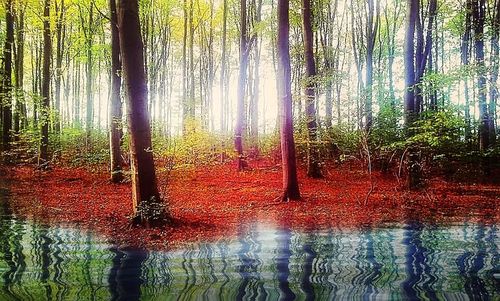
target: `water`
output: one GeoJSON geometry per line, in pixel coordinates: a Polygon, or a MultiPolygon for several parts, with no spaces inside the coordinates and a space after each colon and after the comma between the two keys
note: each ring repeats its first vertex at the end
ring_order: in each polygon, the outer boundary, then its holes
{"type": "Polygon", "coordinates": [[[104,242],[99,236],[81,230],[58,226],[43,226],[12,215],[5,200],[0,200],[0,300],[268,300],[500,300],[499,238],[497,226],[470,224],[455,226],[428,226],[416,223],[389,228],[337,229],[321,232],[300,233],[267,225],[246,227],[233,239],[222,240],[215,243],[201,243],[186,249],[167,252],[152,252],[134,249],[120,249],[104,242]]]}

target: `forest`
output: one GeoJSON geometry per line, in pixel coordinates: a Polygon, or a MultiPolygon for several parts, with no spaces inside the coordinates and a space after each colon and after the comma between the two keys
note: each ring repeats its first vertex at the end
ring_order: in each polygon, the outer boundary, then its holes
{"type": "Polygon", "coordinates": [[[0,152],[0,276],[0,300],[47,299],[146,299],[163,296],[190,299],[329,300],[343,297],[412,300],[495,299],[499,292],[500,148],[499,140],[500,0],[3,0],[0,6],[0,152]],[[76,277],[74,269],[82,269],[85,278],[76,277]],[[98,293],[95,283],[108,289],[98,293]],[[29,288],[41,283],[46,289],[29,288]]]}

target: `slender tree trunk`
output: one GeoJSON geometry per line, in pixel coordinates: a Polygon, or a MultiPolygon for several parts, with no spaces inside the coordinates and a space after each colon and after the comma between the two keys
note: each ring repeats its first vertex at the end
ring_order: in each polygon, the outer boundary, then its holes
{"type": "Polygon", "coordinates": [[[123,178],[121,151],[120,147],[123,133],[122,130],[122,117],[121,88],[121,79],[119,74],[121,70],[120,53],[120,47],[118,27],[118,21],[116,9],[116,0],[109,0],[110,13],[111,17],[111,89],[110,130],[110,146],[111,180],[114,183],[122,182],[123,178]]]}
{"type": "Polygon", "coordinates": [[[375,43],[377,35],[378,30],[379,18],[379,13],[380,1],[377,1],[376,8],[373,0],[367,0],[368,6],[368,21],[366,25],[367,32],[366,33],[366,82],[365,117],[366,117],[365,124],[365,128],[368,132],[371,129],[373,121],[373,111],[372,107],[373,95],[373,59],[375,43]]]}
{"type": "Polygon", "coordinates": [[[289,44],[289,0],[278,0],[278,27],[277,46],[278,66],[277,70],[278,80],[278,94],[281,111],[280,117],[281,121],[281,125],[280,129],[281,135],[282,166],[283,170],[283,194],[282,201],[293,200],[299,200],[300,196],[297,173],[295,147],[293,132],[293,125],[291,87],[291,74],[289,44]]]}
{"type": "Polygon", "coordinates": [[[140,28],[138,0],[120,0],[118,10],[118,21],[120,48],[127,99],[127,110],[130,135],[131,168],[132,186],[132,199],[133,209],[136,216],[135,221],[146,226],[153,225],[164,220],[167,216],[161,203],[160,196],[158,191],[152,150],[150,120],[147,108],[147,88],[143,55],[143,45],[140,28]]]}
{"type": "Polygon", "coordinates": [[[188,23],[187,0],[184,0],[183,5],[183,15],[184,13],[183,22],[183,33],[182,56],[182,99],[183,133],[185,133],[186,127],[186,122],[188,118],[189,114],[188,94],[187,87],[187,36],[188,34],[187,29],[188,23]]]}
{"type": "Polygon", "coordinates": [[[319,152],[317,144],[317,133],[316,110],[315,104],[316,92],[316,82],[315,84],[316,68],[314,59],[313,44],[313,39],[312,18],[311,5],[310,0],[302,0],[303,22],[304,50],[306,76],[306,85],[305,89],[306,103],[306,113],[308,133],[308,165],[308,169],[307,173],[309,177],[316,178],[322,178],[320,164],[319,152]]]}
{"type": "Polygon", "coordinates": [[[55,90],[55,102],[54,107],[56,115],[54,122],[55,128],[55,132],[59,133],[61,129],[61,94],[62,72],[62,65],[64,54],[63,49],[63,45],[65,37],[65,9],[64,0],[61,0],[60,7],[56,4],[56,12],[57,16],[56,25],[56,51],[55,90]]]}
{"type": "Polygon", "coordinates": [[[472,11],[473,18],[474,36],[475,58],[475,62],[477,66],[477,78],[478,94],[479,116],[480,120],[479,127],[479,147],[481,151],[485,151],[490,145],[489,122],[489,117],[487,105],[487,96],[486,73],[484,58],[484,34],[485,12],[485,0],[478,0],[473,2],[472,11]]]}
{"type": "Polygon", "coordinates": [[[245,97],[247,77],[248,58],[249,52],[247,30],[247,21],[246,0],[240,0],[240,65],[238,81],[237,96],[237,111],[235,131],[235,149],[238,155],[237,168],[240,172],[245,167],[246,163],[243,154],[243,137],[245,125],[245,97]]]}
{"type": "MultiPolygon", "coordinates": [[[[260,87],[260,67],[261,39],[256,31],[253,35],[254,44],[253,42],[253,49],[254,63],[252,76],[253,76],[252,86],[252,90],[249,107],[250,117],[250,133],[251,147],[256,156],[259,152],[258,148],[259,130],[259,115],[258,106],[259,108],[260,95],[259,91],[260,87]]],[[[262,0],[257,1],[253,0],[252,2],[253,28],[255,28],[256,24],[261,23],[261,18],[262,0]]]]}
{"type": "Polygon", "coordinates": [[[12,139],[12,110],[13,98],[12,75],[12,56],[14,48],[14,27],[13,4],[12,0],[8,0],[6,4],[6,38],[4,48],[4,62],[3,83],[2,120],[3,124],[2,133],[2,147],[4,151],[8,151],[10,148],[10,143],[12,139]]]}
{"type": "Polygon", "coordinates": [[[87,147],[91,149],[91,133],[93,125],[93,84],[93,56],[92,52],[93,38],[92,28],[93,24],[93,4],[90,4],[88,20],[88,24],[86,38],[86,52],[87,56],[86,71],[86,96],[87,100],[86,107],[86,137],[87,147]]]}
{"type": "Polygon", "coordinates": [[[211,131],[215,129],[214,121],[215,119],[214,113],[213,92],[213,88],[215,79],[214,62],[213,48],[214,34],[214,0],[210,0],[210,27],[209,32],[208,55],[208,85],[207,98],[208,102],[207,104],[209,108],[208,110],[209,128],[211,131]]]}
{"type": "Polygon", "coordinates": [[[49,125],[50,97],[50,72],[52,49],[50,25],[50,8],[51,4],[50,0],[45,0],[44,3],[43,40],[43,61],[42,84],[42,100],[40,109],[41,113],[40,119],[41,125],[41,137],[39,157],[38,162],[39,166],[45,166],[48,161],[49,125]]]}
{"type": "Polygon", "coordinates": [[[189,117],[193,119],[196,117],[196,104],[195,75],[194,50],[194,37],[195,33],[194,16],[194,0],[190,0],[189,19],[189,100],[188,98],[189,105],[189,117]]]}
{"type": "MultiPolygon", "coordinates": [[[[465,25],[465,30],[462,36],[461,47],[461,62],[463,67],[467,68],[469,67],[470,49],[471,32],[472,28],[471,22],[472,16],[471,14],[472,10],[472,0],[467,0],[466,8],[465,25]]],[[[471,121],[470,108],[469,85],[469,78],[465,77],[463,81],[464,83],[464,88],[465,108],[464,112],[466,125],[465,128],[465,139],[469,144],[472,140],[471,121]]],[[[438,67],[436,63],[436,71],[438,67]]]]}
{"type": "Polygon", "coordinates": [[[223,21],[222,28],[222,48],[221,59],[220,90],[220,128],[222,134],[226,131],[225,121],[227,117],[225,113],[225,86],[226,72],[227,74],[226,67],[226,58],[227,36],[227,0],[223,0],[223,14],[222,19],[223,17],[222,23],[223,21]]]}
{"type": "Polygon", "coordinates": [[[418,27],[416,57],[415,66],[416,74],[415,83],[416,81],[415,92],[415,109],[418,114],[423,110],[424,98],[423,92],[421,86],[425,72],[427,68],[428,63],[433,45],[433,41],[432,37],[434,20],[436,14],[437,6],[437,0],[429,0],[428,21],[426,32],[425,40],[424,41],[423,24],[423,17],[419,17],[417,23],[419,24],[418,27]]]}
{"type": "Polygon", "coordinates": [[[24,98],[24,91],[23,87],[24,83],[24,25],[25,7],[23,7],[19,4],[18,12],[16,16],[16,41],[17,47],[15,55],[15,78],[16,100],[16,104],[14,118],[14,132],[16,136],[16,139],[19,139],[20,130],[26,128],[27,117],[26,106],[24,98]]]}
{"type": "Polygon", "coordinates": [[[415,30],[417,20],[418,8],[418,0],[407,0],[408,4],[407,24],[405,36],[404,58],[405,72],[405,91],[404,100],[405,122],[406,128],[410,128],[415,116],[415,93],[414,89],[415,83],[415,46],[414,42],[415,30]]]}
{"type": "Polygon", "coordinates": [[[497,87],[499,71],[499,59],[500,49],[499,45],[500,29],[500,1],[496,0],[494,4],[493,15],[492,27],[491,46],[491,65],[489,99],[490,97],[489,110],[490,123],[489,125],[490,137],[490,141],[492,145],[496,143],[496,121],[497,119],[496,110],[498,99],[499,92],[497,87]]]}
{"type": "MultiPolygon", "coordinates": [[[[404,102],[405,124],[407,131],[407,136],[411,137],[413,134],[411,130],[411,127],[419,111],[419,106],[416,100],[416,96],[417,90],[416,85],[415,52],[419,53],[419,46],[415,51],[414,37],[415,39],[415,29],[419,20],[419,4],[420,0],[408,0],[407,24],[405,38],[404,60],[405,66],[405,95],[404,102]]],[[[416,148],[412,148],[408,150],[406,160],[407,158],[407,186],[410,190],[418,188],[421,183],[421,173],[419,161],[419,155],[416,148]]]]}

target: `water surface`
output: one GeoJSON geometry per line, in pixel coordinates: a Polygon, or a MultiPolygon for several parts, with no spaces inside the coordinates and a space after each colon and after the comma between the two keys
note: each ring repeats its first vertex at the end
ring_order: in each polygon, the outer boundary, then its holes
{"type": "Polygon", "coordinates": [[[213,243],[200,243],[185,249],[163,252],[151,252],[144,250],[120,248],[107,243],[97,235],[70,227],[41,225],[13,215],[8,206],[9,199],[4,197],[0,199],[0,300],[250,300],[496,300],[500,297],[499,239],[497,226],[470,224],[447,226],[432,226],[415,223],[386,228],[334,229],[304,233],[267,225],[245,226],[235,237],[213,243]]]}

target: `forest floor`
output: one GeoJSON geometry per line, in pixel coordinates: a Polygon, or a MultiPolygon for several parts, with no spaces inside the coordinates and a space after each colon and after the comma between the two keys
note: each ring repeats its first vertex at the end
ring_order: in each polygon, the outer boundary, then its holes
{"type": "Polygon", "coordinates": [[[10,183],[11,208],[15,213],[42,223],[67,225],[71,227],[86,228],[106,236],[109,241],[122,246],[129,245],[157,249],[167,249],[199,241],[214,241],[221,238],[234,236],[244,228],[255,223],[261,223],[303,231],[327,229],[339,227],[385,227],[400,223],[417,222],[436,224],[457,224],[468,222],[495,224],[500,221],[500,186],[489,184],[468,184],[448,182],[436,177],[429,181],[426,188],[415,192],[408,192],[401,188],[395,176],[372,173],[373,189],[367,172],[360,167],[340,166],[328,169],[325,179],[308,179],[302,169],[298,173],[303,200],[284,203],[280,202],[282,169],[268,160],[250,161],[251,170],[236,172],[234,164],[212,165],[158,173],[159,187],[168,204],[175,223],[163,228],[146,229],[132,226],[129,218],[132,212],[130,183],[112,184],[104,166],[94,169],[56,166],[50,171],[36,171],[33,166],[18,166],[10,168],[3,177],[10,183]]]}

